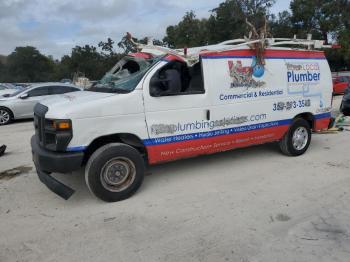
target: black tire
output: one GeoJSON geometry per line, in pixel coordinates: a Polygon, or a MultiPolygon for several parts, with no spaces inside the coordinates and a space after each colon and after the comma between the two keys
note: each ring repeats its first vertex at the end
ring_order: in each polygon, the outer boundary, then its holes
{"type": "Polygon", "coordinates": [[[128,145],[120,143],[112,143],[104,146],[95,151],[88,160],[85,171],[85,177],[86,183],[89,189],[95,196],[104,201],[109,202],[114,202],[123,200],[128,198],[134,194],[142,184],[144,176],[144,161],[140,153],[134,148],[128,145]]]}
{"type": "Polygon", "coordinates": [[[11,110],[7,109],[9,108],[0,107],[0,126],[2,125],[6,125],[11,123],[13,119],[13,115],[11,111],[11,110]],[[9,118],[4,118],[6,116],[9,118]]]}
{"type": "Polygon", "coordinates": [[[311,128],[309,124],[306,120],[301,118],[296,118],[298,119],[294,119],[288,131],[279,143],[280,148],[282,152],[286,155],[291,156],[299,156],[305,153],[307,150],[311,142],[311,128]],[[308,137],[306,143],[303,138],[303,136],[299,136],[301,137],[300,141],[300,146],[296,146],[296,144],[299,144],[299,140],[297,139],[293,139],[293,137],[296,133],[297,132],[301,131],[301,130],[305,131],[300,133],[303,134],[308,137]],[[304,142],[302,144],[301,141],[302,141],[304,142]]]}

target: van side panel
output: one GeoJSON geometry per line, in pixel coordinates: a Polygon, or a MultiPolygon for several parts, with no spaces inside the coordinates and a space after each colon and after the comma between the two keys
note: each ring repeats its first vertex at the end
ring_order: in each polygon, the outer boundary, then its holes
{"type": "Polygon", "coordinates": [[[178,137],[174,137],[156,140],[149,140],[145,141],[148,153],[149,164],[151,164],[178,159],[191,157],[204,154],[209,154],[233,149],[234,148],[239,148],[246,147],[253,144],[262,144],[267,142],[280,140],[288,129],[290,121],[285,121],[275,127],[271,127],[254,130],[257,126],[252,126],[240,129],[229,129],[213,132],[193,134],[186,136],[186,138],[178,137]],[[244,129],[253,129],[248,131],[241,131],[244,129]],[[180,140],[180,142],[173,142],[176,140],[180,140]]]}
{"type": "Polygon", "coordinates": [[[327,128],[330,118],[332,87],[332,81],[329,66],[323,52],[312,51],[278,50],[266,50],[264,68],[257,67],[255,53],[250,50],[236,50],[207,53],[202,56],[204,77],[206,82],[206,93],[210,101],[207,109],[210,110],[210,120],[195,117],[190,121],[173,120],[169,119],[168,124],[172,129],[172,133],[154,136],[144,140],[150,164],[217,152],[280,140],[288,130],[294,118],[298,115],[306,113],[314,116],[314,130],[327,128]]]}

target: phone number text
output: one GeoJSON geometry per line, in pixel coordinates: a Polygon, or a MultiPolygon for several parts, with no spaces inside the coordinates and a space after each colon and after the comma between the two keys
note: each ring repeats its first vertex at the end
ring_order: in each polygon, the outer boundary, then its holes
{"type": "Polygon", "coordinates": [[[311,105],[311,100],[309,99],[305,99],[307,100],[290,101],[286,102],[278,102],[273,104],[273,111],[277,111],[290,110],[298,108],[310,107],[311,105]]]}

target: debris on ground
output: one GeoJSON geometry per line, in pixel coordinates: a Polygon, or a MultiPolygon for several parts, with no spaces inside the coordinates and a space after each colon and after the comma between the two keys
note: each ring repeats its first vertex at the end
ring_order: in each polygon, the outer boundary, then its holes
{"type": "Polygon", "coordinates": [[[290,220],[291,219],[288,215],[284,214],[279,214],[274,218],[277,220],[281,222],[285,222],[290,220]]]}
{"type": "Polygon", "coordinates": [[[4,155],[6,148],[7,148],[6,145],[2,145],[1,147],[0,145],[0,156],[4,155]]]}
{"type": "Polygon", "coordinates": [[[340,128],[347,131],[350,131],[350,117],[344,116],[342,113],[339,117],[338,121],[335,124],[337,128],[340,128]]]}
{"type": "Polygon", "coordinates": [[[332,118],[330,125],[328,129],[321,130],[316,132],[316,133],[321,134],[335,134],[342,131],[347,130],[345,131],[350,131],[350,121],[350,117],[347,117],[342,114],[339,114],[336,118],[332,118]],[[349,128],[347,128],[348,126],[349,128]]]}
{"type": "Polygon", "coordinates": [[[0,172],[0,180],[4,179],[5,180],[9,180],[17,176],[28,173],[29,172],[32,170],[32,167],[28,166],[21,166],[11,169],[0,172]]]}

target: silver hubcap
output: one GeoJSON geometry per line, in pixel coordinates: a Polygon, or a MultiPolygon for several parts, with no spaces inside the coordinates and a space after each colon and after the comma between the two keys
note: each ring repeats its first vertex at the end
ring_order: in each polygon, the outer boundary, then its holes
{"type": "Polygon", "coordinates": [[[4,110],[1,110],[0,108],[0,124],[4,124],[8,122],[10,120],[10,116],[8,112],[4,110]]]}
{"type": "Polygon", "coordinates": [[[108,161],[103,167],[101,171],[100,176],[101,182],[104,188],[110,191],[115,192],[119,192],[124,190],[132,184],[135,179],[136,175],[136,169],[134,163],[130,159],[122,157],[117,157],[108,161]]]}
{"type": "Polygon", "coordinates": [[[304,127],[300,127],[296,129],[293,135],[292,141],[293,145],[293,147],[297,150],[303,150],[306,146],[308,142],[309,137],[307,129],[304,127]]]}

